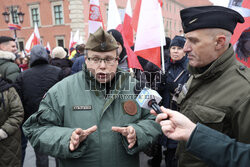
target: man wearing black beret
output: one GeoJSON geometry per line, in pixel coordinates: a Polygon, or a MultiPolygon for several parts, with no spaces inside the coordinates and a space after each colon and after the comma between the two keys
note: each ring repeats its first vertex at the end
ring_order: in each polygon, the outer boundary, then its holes
{"type": "MultiPolygon", "coordinates": [[[[189,61],[188,69],[191,75],[178,97],[178,102],[180,105],[180,112],[189,117],[192,121],[196,123],[200,122],[233,138],[240,142],[246,143],[250,143],[250,122],[248,119],[250,115],[250,70],[236,60],[234,51],[230,41],[232,34],[237,23],[244,23],[243,17],[235,11],[228,8],[217,6],[203,6],[201,7],[194,7],[183,9],[180,13],[184,32],[186,39],[184,50],[187,54],[189,61]]],[[[187,152],[186,146],[186,142],[180,141],[177,150],[178,163],[180,167],[206,167],[209,165],[187,152]]]]}

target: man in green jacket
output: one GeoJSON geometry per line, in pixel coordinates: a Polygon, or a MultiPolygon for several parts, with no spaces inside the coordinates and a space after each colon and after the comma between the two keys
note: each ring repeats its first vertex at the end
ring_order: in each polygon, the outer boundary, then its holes
{"type": "MultiPolygon", "coordinates": [[[[194,7],[183,9],[180,13],[185,34],[186,42],[183,50],[188,54],[189,64],[188,70],[192,75],[183,88],[178,98],[178,102],[181,106],[180,111],[195,123],[200,122],[233,138],[240,142],[246,143],[250,143],[250,122],[248,119],[250,115],[250,70],[236,60],[232,45],[230,43],[231,36],[237,23],[243,23],[244,19],[240,14],[235,11],[228,8],[217,6],[205,6],[201,7],[194,7]]],[[[204,167],[208,165],[197,157],[187,152],[186,147],[186,142],[181,141],[178,146],[177,151],[177,155],[179,159],[179,166],[184,167],[204,167]]]]}
{"type": "Polygon", "coordinates": [[[152,144],[157,137],[161,133],[159,124],[154,121],[154,117],[146,110],[141,109],[136,103],[133,91],[136,80],[127,73],[123,73],[121,70],[117,69],[118,64],[117,43],[115,39],[101,28],[93,34],[91,34],[86,44],[86,67],[80,72],[66,78],[51,88],[44,97],[40,105],[39,110],[28,119],[23,126],[24,133],[31,143],[33,147],[42,152],[59,158],[59,165],[65,167],[77,166],[98,167],[139,167],[139,152],[143,150],[150,144],[152,144]]]}
{"type": "Polygon", "coordinates": [[[7,79],[12,82],[16,82],[15,81],[20,72],[20,70],[18,66],[14,62],[14,61],[16,58],[15,54],[17,51],[16,42],[15,44],[15,39],[12,38],[7,36],[0,36],[0,74],[2,78],[6,80],[7,79]]]}
{"type": "MultiPolygon", "coordinates": [[[[187,141],[186,147],[187,151],[198,157],[214,167],[242,167],[250,165],[250,144],[246,144],[238,142],[224,134],[199,123],[195,124],[182,114],[178,112],[162,107],[161,109],[163,113],[157,115],[156,120],[162,127],[163,133],[169,138],[180,141],[187,141]]],[[[152,109],[151,113],[156,114],[152,109]]]]}

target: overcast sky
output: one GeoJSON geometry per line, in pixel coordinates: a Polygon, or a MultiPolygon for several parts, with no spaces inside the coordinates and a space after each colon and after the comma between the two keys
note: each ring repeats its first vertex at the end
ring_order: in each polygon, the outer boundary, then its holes
{"type": "Polygon", "coordinates": [[[209,0],[213,3],[215,4],[213,5],[216,5],[228,7],[229,0],[209,0]]]}

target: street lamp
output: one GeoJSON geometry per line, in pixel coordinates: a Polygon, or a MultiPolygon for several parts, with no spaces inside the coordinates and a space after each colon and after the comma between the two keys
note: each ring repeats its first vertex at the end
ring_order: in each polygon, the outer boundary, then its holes
{"type": "Polygon", "coordinates": [[[13,24],[9,25],[9,28],[14,30],[14,36],[17,41],[17,39],[16,30],[18,29],[19,31],[21,27],[18,25],[18,20],[19,20],[20,23],[22,24],[24,20],[24,13],[19,10],[18,14],[17,11],[18,7],[19,8],[18,6],[12,6],[12,4],[9,8],[7,7],[5,12],[2,13],[3,16],[6,23],[9,23],[10,19],[9,21],[9,16],[11,13],[11,19],[13,24]],[[18,17],[18,19],[17,21],[17,19],[16,14],[18,17]]]}

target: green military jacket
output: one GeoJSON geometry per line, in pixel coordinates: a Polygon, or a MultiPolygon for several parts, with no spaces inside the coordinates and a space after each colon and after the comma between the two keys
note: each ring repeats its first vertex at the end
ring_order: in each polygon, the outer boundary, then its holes
{"type": "Polygon", "coordinates": [[[4,78],[11,80],[14,83],[17,77],[20,73],[20,70],[18,66],[13,62],[15,59],[15,55],[13,53],[5,51],[1,51],[0,49],[0,75],[3,79],[4,78]]]}
{"type": "Polygon", "coordinates": [[[86,69],[82,69],[84,70],[66,78],[52,87],[41,102],[39,110],[28,119],[23,126],[24,133],[30,141],[33,147],[39,151],[59,158],[60,166],[67,167],[78,167],[82,166],[91,167],[139,167],[139,152],[146,148],[150,144],[161,134],[160,126],[154,121],[155,117],[150,114],[148,110],[141,109],[135,100],[133,90],[136,80],[132,78],[126,73],[119,71],[109,92],[112,96],[108,96],[105,89],[90,75],[86,69]],[[69,142],[73,131],[77,128],[86,129],[96,124],[98,129],[87,137],[74,152],[69,151],[69,142]],[[132,149],[128,149],[128,144],[126,139],[120,134],[111,130],[111,126],[118,126],[125,127],[130,125],[134,127],[137,137],[137,143],[132,149]],[[129,101],[136,105],[136,108],[128,107],[125,111],[124,104],[129,101]]]}
{"type": "MultiPolygon", "coordinates": [[[[196,123],[199,122],[230,136],[240,142],[250,143],[250,122],[248,118],[250,118],[250,70],[236,60],[232,45],[228,50],[215,61],[212,64],[206,71],[201,74],[199,74],[195,68],[190,68],[190,72],[192,75],[183,89],[179,96],[178,102],[181,106],[180,112],[187,116],[192,121],[196,123]]],[[[177,155],[179,159],[179,167],[204,167],[209,166],[198,158],[187,152],[185,148],[185,142],[180,142],[177,149],[177,155]]]]}
{"type": "Polygon", "coordinates": [[[241,167],[248,166],[250,163],[250,144],[246,144],[238,142],[235,141],[235,139],[231,139],[226,135],[198,123],[196,127],[188,141],[186,146],[188,151],[210,164],[214,167],[241,167]]]}
{"type": "Polygon", "coordinates": [[[24,115],[24,112],[21,100],[16,91],[15,88],[9,85],[4,81],[0,77],[0,129],[7,133],[8,137],[4,139],[0,140],[0,166],[3,167],[20,167],[21,165],[21,134],[20,127],[22,123],[24,115]]]}

